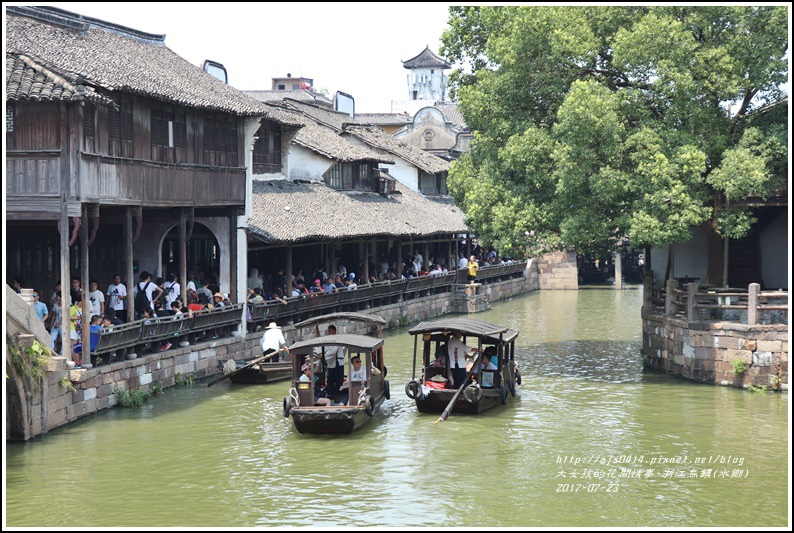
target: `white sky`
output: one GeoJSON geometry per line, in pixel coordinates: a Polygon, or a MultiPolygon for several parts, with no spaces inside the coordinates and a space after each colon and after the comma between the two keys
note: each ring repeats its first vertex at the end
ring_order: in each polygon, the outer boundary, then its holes
{"type": "Polygon", "coordinates": [[[37,2],[33,3],[7,2],[3,5],[48,5],[155,34],[165,34],[165,45],[192,64],[199,65],[206,59],[222,63],[227,69],[230,85],[242,90],[270,90],[272,77],[287,76],[312,78],[316,89],[328,89],[330,98],[338,90],[353,95],[357,113],[391,112],[391,100],[407,100],[407,72],[401,62],[416,56],[428,45],[433,52],[439,54],[441,33],[447,28],[448,4],[434,3],[406,3],[224,2],[155,3],[141,2],[37,2]]]}

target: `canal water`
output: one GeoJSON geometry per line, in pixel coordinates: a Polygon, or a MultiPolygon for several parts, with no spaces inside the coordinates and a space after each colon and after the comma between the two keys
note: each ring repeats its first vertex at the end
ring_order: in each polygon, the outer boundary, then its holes
{"type": "Polygon", "coordinates": [[[54,431],[29,443],[6,443],[5,524],[10,527],[308,527],[320,529],[375,526],[421,528],[466,527],[784,527],[788,516],[789,394],[757,393],[695,383],[643,369],[641,353],[641,289],[634,287],[618,291],[606,288],[538,292],[497,303],[476,318],[518,329],[517,354],[524,381],[508,404],[477,416],[453,416],[437,424],[438,415],[419,414],[402,389],[411,376],[413,341],[406,328],[386,332],[385,357],[393,396],[369,425],[349,436],[302,436],[282,414],[282,400],[289,386],[284,382],[258,386],[233,385],[226,381],[208,388],[206,382],[164,391],[138,409],[114,408],[54,431]]]}

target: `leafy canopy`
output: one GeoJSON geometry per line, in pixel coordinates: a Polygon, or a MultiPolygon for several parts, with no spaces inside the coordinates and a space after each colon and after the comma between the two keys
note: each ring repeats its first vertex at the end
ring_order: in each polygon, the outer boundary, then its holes
{"type": "Polygon", "coordinates": [[[657,247],[690,239],[690,227],[702,225],[719,236],[743,237],[753,221],[752,212],[740,202],[748,196],[765,198],[786,187],[787,127],[785,110],[787,97],[779,87],[787,82],[787,8],[774,6],[612,7],[463,6],[450,8],[449,29],[443,34],[441,51],[448,59],[466,67],[451,74],[450,89],[475,136],[472,150],[453,163],[447,184],[479,238],[514,256],[569,247],[584,253],[606,246],[614,250],[627,236],[633,248],[657,247]],[[760,109],[778,109],[774,120],[754,121],[760,109]]]}

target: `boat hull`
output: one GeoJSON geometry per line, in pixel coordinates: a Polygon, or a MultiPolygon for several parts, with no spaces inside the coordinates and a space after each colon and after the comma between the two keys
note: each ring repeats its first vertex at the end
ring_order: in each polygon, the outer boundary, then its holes
{"type": "Polygon", "coordinates": [[[294,408],[291,413],[296,430],[303,434],[349,434],[368,423],[372,417],[367,415],[363,407],[326,407],[294,408]]]}
{"type": "MultiPolygon", "coordinates": [[[[483,390],[483,394],[479,401],[475,403],[471,403],[467,401],[462,393],[458,397],[455,402],[452,409],[451,414],[478,414],[501,404],[501,392],[498,390],[483,390]]],[[[415,400],[417,411],[425,413],[443,413],[448,406],[457,389],[435,389],[415,400]]]]}
{"type": "MultiPolygon", "coordinates": [[[[264,363],[260,363],[239,372],[228,378],[232,383],[243,384],[263,384],[286,380],[292,378],[292,373],[291,362],[286,362],[264,363]]],[[[238,363],[238,368],[245,365],[244,360],[238,363]]]]}

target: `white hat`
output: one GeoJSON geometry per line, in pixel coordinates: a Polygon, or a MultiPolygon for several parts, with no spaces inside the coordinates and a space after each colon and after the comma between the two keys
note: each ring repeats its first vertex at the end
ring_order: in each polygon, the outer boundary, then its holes
{"type": "Polygon", "coordinates": [[[274,322],[270,322],[266,328],[264,329],[276,329],[280,327],[274,322]]]}
{"type": "Polygon", "coordinates": [[[301,371],[305,371],[311,368],[311,365],[308,363],[302,364],[301,371]]]}
{"type": "Polygon", "coordinates": [[[356,279],[355,278],[355,274],[354,273],[350,273],[349,275],[349,279],[352,280],[356,279]]]}

